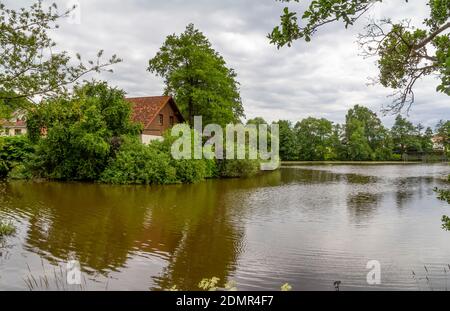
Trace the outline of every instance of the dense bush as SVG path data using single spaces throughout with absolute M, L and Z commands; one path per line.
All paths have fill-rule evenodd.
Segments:
M 200 181 L 206 178 L 211 178 L 217 176 L 217 168 L 215 160 L 201 159 L 182 159 L 178 160 L 173 158 L 171 155 L 171 149 L 172 145 L 177 138 L 170 135 L 169 132 L 164 135 L 164 141 L 156 141 L 151 144 L 154 148 L 157 148 L 163 152 L 167 153 L 171 159 L 171 164 L 176 170 L 177 180 L 180 182 L 188 183 Z M 194 130 L 191 130 L 192 147 L 191 152 L 194 153 L 193 137 L 195 134 Z
M 243 160 L 234 159 L 230 160 L 231 159 L 222 160 L 218 161 L 218 170 L 220 177 L 230 178 L 243 177 L 249 177 L 254 175 L 258 173 L 260 169 L 260 160 L 241 159 Z
M 170 155 L 151 145 L 147 146 L 142 144 L 138 141 L 129 141 L 124 143 L 114 159 L 111 160 L 109 164 L 100 176 L 100 181 L 107 183 L 120 184 L 166 184 L 177 182 L 176 168 L 171 165 L 171 159 Z
M 172 157 L 170 151 L 170 146 L 174 139 L 166 135 L 166 139 L 163 142 L 155 141 L 148 145 L 144 145 L 136 140 L 132 141 L 128 141 L 122 145 L 115 158 L 111 160 L 109 165 L 101 175 L 100 181 L 107 183 L 124 184 L 160 184 L 183 183 L 194 183 L 216 175 L 216 165 L 214 160 L 209 160 L 203 159 L 199 160 L 189 159 L 177 160 Z
M 33 153 L 34 149 L 32 145 L 26 136 L 14 136 L 10 137 L 0 137 L 0 178 L 8 177 L 12 171 L 15 171 L 19 166 L 23 167 L 22 162 L 26 159 Z
M 28 123 L 30 137 L 37 143 L 36 152 L 30 162 L 30 168 L 34 176 L 53 179 L 72 180 L 97 180 L 120 146 L 122 137 L 137 135 L 139 127 L 131 122 L 131 108 L 129 103 L 125 101 L 123 91 L 108 87 L 106 83 L 93 82 L 76 89 L 73 95 L 69 98 L 57 98 L 42 103 L 29 114 Z M 44 128 L 47 133 L 46 137 L 41 137 L 41 132 Z

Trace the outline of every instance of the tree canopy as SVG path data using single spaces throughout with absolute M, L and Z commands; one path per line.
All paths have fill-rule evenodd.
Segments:
M 398 115 L 391 129 L 384 126 L 377 114 L 366 107 L 360 105 L 356 105 L 348 110 L 344 124 L 334 123 L 326 119 L 309 117 L 299 121 L 293 127 L 291 122 L 287 120 L 281 120 L 277 122 L 279 126 L 280 158 L 285 161 L 330 161 L 334 160 L 369 161 L 379 161 L 400 160 L 405 157 L 430 161 L 444 159 L 450 155 L 450 121 L 440 121 L 434 131 L 429 127 L 425 129 L 420 123 L 416 125 L 402 116 Z M 434 147 L 433 138 L 444 146 L 444 150 Z M 252 120 L 262 120 L 260 117 Z
M 331 140 L 333 132 L 332 122 L 325 119 L 318 119 L 310 117 L 303 120 L 295 125 L 295 131 L 297 134 L 297 142 L 299 149 L 300 157 L 305 160 L 312 161 L 329 160 L 333 158 L 331 146 L 332 140 Z
M 184 32 L 178 36 L 174 34 L 167 37 L 159 52 L 149 62 L 148 70 L 162 77 L 165 82 L 165 95 L 173 95 L 186 119 L 192 124 L 194 116 L 203 116 L 203 123 L 216 123 L 221 125 L 237 122 L 244 114 L 239 91 L 239 87 L 234 70 L 227 68 L 225 60 L 212 48 L 211 44 L 204 34 L 195 28 L 193 24 L 189 24 Z
M 74 94 L 68 98 L 66 96 L 52 99 L 42 103 L 30 111 L 28 121 L 29 135 L 32 141 L 37 143 L 36 151 L 32 163 L 34 174 L 45 178 L 72 180 L 96 180 L 107 165 L 109 160 L 120 147 L 124 136 L 136 136 L 139 132 L 139 126 L 131 122 L 131 106 L 124 98 L 124 92 L 110 87 L 105 83 L 94 82 L 75 89 Z M 40 136 L 43 130 L 46 134 L 44 139 Z
M 379 73 L 375 81 L 386 87 L 394 88 L 394 100 L 387 110 L 399 112 L 406 106 L 408 110 L 414 101 L 414 85 L 421 78 L 428 75 L 435 75 L 439 77 L 440 81 L 436 89 L 440 92 L 450 95 L 450 36 L 448 32 L 450 28 L 450 0 L 428 0 L 429 15 L 423 22 L 423 28 L 414 28 L 407 19 L 395 22 L 387 17 L 381 20 L 373 20 L 365 27 L 365 32 L 359 35 L 359 40 L 364 56 L 374 56 L 378 58 Z M 312 0 L 299 19 L 298 13 L 285 6 L 281 20 L 280 25 L 275 27 L 268 37 L 271 43 L 278 47 L 289 46 L 295 41 L 301 39 L 309 42 L 322 26 L 336 22 L 342 22 L 346 28 L 352 25 L 378 3 L 383 2 L 382 0 Z M 300 0 L 277 0 L 283 2 L 300 2 Z
M 23 8 L 16 10 L 8 8 L 0 0 L 0 112 L 23 107 L 36 96 L 47 96 L 58 95 L 66 91 L 68 86 L 73 84 L 83 76 L 91 72 L 100 72 L 110 65 L 121 61 L 115 54 L 108 61 L 102 61 L 103 50 L 98 52 L 96 59 L 83 62 L 80 54 L 76 55 L 75 62 L 66 51 L 55 52 L 56 43 L 51 39 L 49 32 L 58 28 L 58 21 L 68 16 L 71 11 L 59 12 L 56 3 L 45 9 L 42 0 L 37 0 L 28 8 Z

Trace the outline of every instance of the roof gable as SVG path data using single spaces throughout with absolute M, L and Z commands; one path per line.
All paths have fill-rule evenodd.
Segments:
M 153 96 L 149 97 L 125 98 L 128 102 L 132 103 L 132 108 L 133 110 L 132 115 L 132 119 L 134 122 L 143 124 L 144 128 L 148 128 L 153 121 L 161 110 L 166 104 L 170 103 L 172 107 L 179 115 L 181 119 L 183 118 L 179 110 L 171 96 Z

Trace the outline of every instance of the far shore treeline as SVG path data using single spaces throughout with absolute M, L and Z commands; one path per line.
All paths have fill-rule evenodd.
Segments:
M 419 124 L 415 125 L 400 114 L 396 118 L 391 130 L 384 126 L 376 113 L 361 105 L 356 105 L 347 112 L 345 124 L 337 124 L 323 118 L 317 118 L 311 117 L 301 120 L 294 124 L 286 119 L 275 122 L 279 124 L 280 158 L 284 161 L 383 161 L 416 160 L 432 161 L 446 159 L 450 154 L 450 120 L 441 120 L 433 129 Z M 263 118 L 258 117 L 248 121 L 248 123 L 255 124 L 266 123 Z M 438 144 L 433 145 L 433 137 Z

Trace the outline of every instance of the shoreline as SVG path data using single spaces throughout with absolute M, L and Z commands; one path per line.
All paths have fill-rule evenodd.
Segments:
M 437 164 L 439 163 L 450 164 L 448 161 L 444 162 L 436 161 L 432 162 L 416 161 L 281 161 L 281 166 L 285 165 L 294 164 L 320 164 L 324 165 L 341 164 L 365 165 L 378 165 L 382 164 L 391 165 L 401 165 L 424 164 Z

